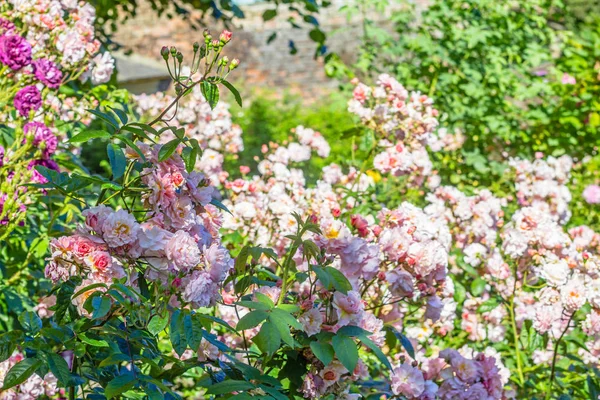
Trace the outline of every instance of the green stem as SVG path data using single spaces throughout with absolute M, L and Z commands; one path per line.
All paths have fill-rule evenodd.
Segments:
M 549 384 L 548 390 L 546 394 L 546 400 L 551 400 L 553 383 L 555 378 L 555 373 L 556 361 L 558 353 L 558 349 L 561 341 L 569 328 L 572 320 L 575 314 L 574 311 L 571 315 L 565 328 L 556 342 L 554 348 L 550 374 L 549 379 Z

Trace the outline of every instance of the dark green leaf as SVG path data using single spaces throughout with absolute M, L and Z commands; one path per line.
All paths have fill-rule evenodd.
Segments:
M 53 375 L 57 378 L 61 386 L 65 387 L 69 386 L 71 379 L 71 374 L 67 363 L 62 356 L 54 353 L 48 353 L 47 356 L 47 360 L 48 366 Z
M 203 81 L 201 85 L 201 90 L 203 95 L 209 104 L 212 110 L 217 104 L 219 100 L 219 91 L 218 86 L 207 81 Z
M 159 151 L 158 157 L 158 161 L 161 162 L 166 160 L 174 153 L 181 142 L 181 140 L 177 138 L 170 141 L 163 145 L 162 146 Z
M 248 382 L 239 380 L 225 380 L 225 381 L 217 383 L 207 388 L 207 394 L 211 394 L 215 395 L 224 394 L 235 392 L 240 392 L 256 388 L 254 385 Z
M 242 317 L 239 321 L 236 327 L 237 330 L 244 330 L 253 328 L 257 326 L 262 322 L 269 316 L 268 312 L 261 310 L 256 310 L 250 312 Z
M 242 107 L 242 99 L 240 94 L 238 90 L 229 82 L 225 80 L 221 81 L 221 82 L 233 95 L 237 104 L 241 107 Z
M 333 359 L 334 355 L 334 349 L 331 344 L 314 341 L 310 345 L 311 349 L 317 358 L 326 366 L 330 364 Z
M 259 333 L 253 338 L 253 341 L 262 352 L 269 354 L 273 354 L 279 349 L 281 341 L 281 336 L 276 326 L 272 322 L 268 321 L 262 325 Z
M 32 334 L 36 334 L 41 330 L 42 326 L 42 322 L 38 315 L 34 312 L 28 311 L 24 311 L 26 312 L 21 313 L 18 318 L 19 322 L 24 329 Z
M 112 136 L 108 132 L 99 130 L 85 130 L 69 139 L 69 143 L 79 143 L 86 142 L 89 140 L 99 138 L 108 139 Z
M 42 361 L 36 358 L 27 358 L 14 365 L 6 374 L 4 378 L 2 390 L 3 388 L 5 390 L 20 384 L 24 382 L 34 373 L 36 369 L 42 365 Z
M 353 371 L 358 361 L 358 350 L 354 340 L 349 337 L 337 335 L 332 338 L 332 345 L 336 356 L 348 371 Z
M 135 377 L 131 374 L 125 374 L 123 375 L 119 375 L 109 382 L 105 389 L 104 393 L 106 398 L 109 399 L 116 397 L 129 390 L 133 388 L 137 381 Z
M 126 159 L 122 149 L 117 145 L 110 142 L 107 146 L 107 152 L 111 168 L 112 169 L 113 179 L 118 179 L 124 175 L 126 168 Z

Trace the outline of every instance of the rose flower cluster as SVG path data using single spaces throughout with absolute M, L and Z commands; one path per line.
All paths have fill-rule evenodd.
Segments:
M 142 221 L 138 221 L 130 212 L 101 205 L 84 211 L 85 223 L 71 235 L 54 239 L 50 244 L 52 255 L 46 268 L 46 276 L 56 282 L 75 275 L 84 278 L 80 288 L 96 283 L 112 283 L 114 279 L 127 278 L 128 285 L 137 286 L 138 272 L 142 272 L 147 280 L 160 282 L 165 294 L 170 297 L 173 304 L 188 304 L 195 308 L 211 306 L 220 296 L 220 287 L 233 264 L 227 250 L 220 243 L 219 228 L 221 224 L 220 212 L 211 204 L 215 191 L 203 174 L 196 172 L 187 173 L 182 158 L 176 153 L 164 161 L 157 161 L 161 145 L 150 146 L 137 143 L 149 163 L 140 173 L 143 184 L 147 189 L 143 195 L 143 204 L 147 211 Z M 85 294 L 74 299 L 82 314 L 86 314 L 83 304 L 86 298 Z M 132 150 L 127 154 L 141 162 L 138 154 Z

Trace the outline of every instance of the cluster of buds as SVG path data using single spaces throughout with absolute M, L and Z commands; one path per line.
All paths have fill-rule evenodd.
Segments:
M 186 74 L 182 75 L 184 55 L 176 47 L 172 46 L 171 47 L 163 46 L 161 50 L 161 56 L 166 63 L 169 74 L 176 83 L 175 91 L 179 94 L 192 85 L 192 77 L 202 69 L 202 79 L 208 78 L 214 67 L 217 67 L 215 79 L 225 79 L 230 72 L 239 66 L 240 62 L 237 58 L 230 61 L 227 56 L 221 56 L 222 51 L 226 44 L 231 41 L 232 35 L 230 31 L 224 30 L 220 35 L 218 39 L 214 39 L 208 30 L 205 30 L 203 34 L 204 38 L 204 43 L 194 42 L 193 47 L 193 59 Z

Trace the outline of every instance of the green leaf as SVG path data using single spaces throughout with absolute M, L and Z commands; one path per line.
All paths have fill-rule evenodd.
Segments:
M 110 399 L 116 397 L 129 390 L 133 388 L 137 381 L 135 377 L 131 374 L 125 374 L 123 375 L 119 375 L 109 382 L 105 389 L 104 394 L 107 399 Z
M 81 333 L 77 335 L 78 339 L 87 344 L 96 347 L 107 347 L 109 346 L 107 341 L 99 339 L 94 339 L 89 337 L 87 333 Z
M 342 364 L 348 371 L 352 372 L 356 366 L 358 359 L 358 350 L 354 340 L 349 337 L 337 335 L 332 338 L 332 345 L 336 356 Z
M 36 358 L 28 358 L 23 360 L 16 364 L 9 370 L 4 378 L 2 390 L 6 390 L 20 384 L 24 382 L 34 373 L 36 369 L 42 365 L 42 361 Z
M 210 202 L 210 204 L 211 204 L 220 209 L 232 215 L 233 215 L 229 209 L 219 200 L 215 198 L 212 198 Z
M 47 356 L 47 360 L 48 366 L 53 375 L 57 378 L 60 384 L 65 387 L 69 386 L 71 379 L 71 373 L 67 363 L 62 356 L 54 353 L 48 353 Z
M 177 138 L 168 142 L 161 147 L 159 151 L 158 157 L 158 161 L 161 162 L 166 160 L 167 159 L 174 153 L 181 142 L 181 140 Z
M 0 335 L 0 362 L 3 362 L 11 356 L 16 348 L 16 344 L 22 342 L 23 338 L 23 332 L 19 330 L 13 330 Z
M 126 168 L 126 159 L 122 149 L 117 145 L 110 142 L 107 146 L 107 152 L 111 168 L 112 169 L 113 179 L 118 179 L 124 175 Z
M 104 121 L 110 125 L 115 128 L 118 128 L 118 123 L 115 118 L 111 115 L 106 113 L 104 113 L 98 110 L 88 109 L 87 111 Z
M 274 306 L 274 304 L 272 300 L 267 296 L 262 293 L 258 292 L 255 292 L 256 299 L 261 303 L 267 306 L 269 310 L 273 308 Z
M 314 341 L 310 345 L 311 349 L 317 358 L 326 366 L 330 364 L 333 359 L 334 355 L 334 349 L 331 344 Z
M 484 292 L 486 284 L 485 280 L 480 277 L 477 277 L 471 284 L 471 293 L 475 296 L 479 296 Z
M 19 322 L 24 329 L 32 334 L 36 334 L 41 330 L 42 326 L 42 322 L 38 315 L 34 312 L 28 311 L 24 311 L 26 312 L 21 313 L 18 318 Z
M 275 325 L 271 322 L 267 320 L 262 326 L 259 333 L 252 340 L 263 353 L 272 354 L 276 352 L 279 349 L 281 341 L 281 335 L 279 331 Z
M 221 82 L 233 95 L 237 104 L 241 107 L 242 107 L 242 99 L 240 94 L 238 90 L 229 82 L 225 80 L 221 81 Z
M 383 364 L 390 370 L 392 370 L 392 367 L 389 361 L 389 360 L 377 345 L 366 336 L 365 335 L 361 335 L 359 336 L 358 337 L 360 341 L 372 351 Z
M 249 382 L 238 380 L 225 380 L 208 387 L 207 394 L 211 394 L 215 395 L 224 394 L 235 392 L 241 392 L 256 388 L 255 386 Z
M 261 310 L 256 310 L 250 312 L 242 317 L 239 321 L 236 327 L 237 330 L 245 330 L 253 328 L 257 326 L 262 322 L 269 316 L 268 312 Z
M 267 304 L 261 302 L 253 301 L 240 301 L 235 304 L 248 308 L 265 311 L 267 311 L 271 309 L 271 308 L 272 307 Z
M 99 365 L 101 368 L 104 367 L 112 365 L 120 364 L 124 362 L 130 362 L 131 358 L 127 355 L 122 353 L 113 353 L 108 356 L 108 357 L 101 361 Z
M 277 10 L 275 9 L 269 9 L 264 12 L 262 16 L 264 21 L 268 21 L 274 18 L 277 14 Z
M 203 95 L 209 104 L 212 110 L 217 104 L 219 100 L 219 90 L 217 85 L 204 80 L 201 85 L 201 90 Z
M 280 335 L 281 339 L 285 343 L 292 348 L 296 346 L 293 338 L 291 334 L 289 325 L 281 318 L 277 318 L 272 314 L 269 318 L 269 320 L 275 327 L 278 331 Z
M 202 338 L 202 325 L 199 319 L 187 312 L 184 319 L 184 328 L 187 341 L 189 345 L 192 350 L 197 351 L 200 345 Z
M 415 359 L 415 352 L 411 342 L 410 341 L 404 334 L 400 334 L 400 342 L 407 352 L 412 359 Z
M 173 347 L 177 354 L 181 356 L 187 348 L 187 344 L 185 335 L 184 330 L 184 317 L 183 313 L 179 310 L 175 310 L 171 316 L 170 333 L 170 339 Z
M 189 147 L 187 146 L 183 148 L 181 156 L 185 164 L 186 168 L 186 170 L 188 173 L 193 171 L 194 170 L 197 159 L 198 153 L 197 149 L 194 147 Z
M 92 139 L 102 138 L 103 139 L 110 139 L 111 135 L 108 132 L 99 130 L 85 130 L 74 136 L 68 141 L 71 143 L 79 143 L 86 142 Z
M 249 256 L 249 247 L 247 246 L 243 246 L 235 260 L 234 267 L 236 272 L 240 275 L 244 273 L 246 269 L 247 260 Z
M 92 299 L 92 306 L 94 310 L 92 316 L 93 320 L 97 319 L 102 318 L 107 315 L 111 308 L 112 303 L 109 297 L 105 296 L 97 296 Z
M 344 294 L 348 294 L 348 291 L 352 290 L 352 286 L 346 277 L 342 273 L 342 272 L 335 268 L 329 266 L 324 269 L 330 274 L 334 288 Z
M 295 317 L 288 312 L 279 307 L 274 309 L 273 308 L 271 318 L 276 318 L 281 320 L 287 324 L 288 325 L 296 329 L 301 330 L 302 326 Z
M 167 312 L 165 312 L 165 315 L 161 317 L 160 315 L 156 315 L 151 319 L 149 324 L 148 325 L 148 329 L 150 333 L 156 336 L 157 335 L 161 332 L 164 331 L 169 321 L 169 317 Z
M 315 28 L 309 32 L 309 35 L 312 40 L 318 43 L 324 43 L 326 38 L 326 36 L 324 32 L 317 28 Z
M 496 298 L 490 298 L 479 306 L 477 311 L 480 313 L 490 312 L 491 311 L 498 307 L 500 303 L 498 299 Z

